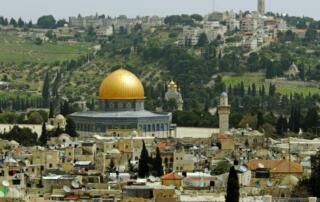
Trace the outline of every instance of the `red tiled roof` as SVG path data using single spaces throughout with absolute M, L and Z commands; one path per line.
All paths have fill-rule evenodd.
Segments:
M 293 161 L 285 160 L 250 160 L 247 164 L 250 170 L 256 170 L 258 166 L 258 164 L 262 164 L 264 167 L 265 168 L 269 169 L 271 173 L 303 173 L 303 167 L 298 163 Z
M 161 149 L 165 149 L 168 145 L 168 143 L 166 142 L 159 142 L 161 143 L 157 144 L 157 146 L 161 151 Z
M 176 174 L 174 173 L 176 172 L 171 172 L 171 173 L 161 176 L 161 180 L 179 180 L 184 179 L 182 177 Z
M 20 147 L 16 147 L 15 150 L 15 152 L 19 153 L 22 152 L 22 148 Z
M 78 195 L 72 194 L 68 194 L 64 196 L 65 199 L 72 200 L 76 200 L 80 198 L 80 196 Z

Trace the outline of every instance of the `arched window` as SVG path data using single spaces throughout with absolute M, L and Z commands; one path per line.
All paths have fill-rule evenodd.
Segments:
M 151 130 L 151 125 L 149 123 L 148 128 L 148 132 L 152 131 Z

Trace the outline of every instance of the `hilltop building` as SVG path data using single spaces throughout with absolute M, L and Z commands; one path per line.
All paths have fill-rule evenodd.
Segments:
M 263 16 L 265 13 L 265 0 L 258 0 L 258 9 L 257 9 L 259 14 Z
M 147 111 L 144 108 L 144 103 L 145 99 L 144 92 L 144 88 L 141 82 L 134 74 L 127 70 L 123 69 L 118 69 L 106 77 L 102 82 L 100 86 L 98 99 L 100 103 L 100 111 L 77 112 L 70 115 L 74 121 L 78 132 L 83 135 L 99 134 L 104 135 L 110 130 L 115 129 L 130 129 L 140 131 L 138 132 L 144 136 L 169 137 L 170 133 L 170 129 L 172 117 L 171 113 L 159 113 Z
M 294 64 L 296 63 L 292 63 L 292 64 L 286 72 L 284 72 L 284 75 L 289 79 L 294 79 L 298 77 L 300 72 L 299 68 Z
M 229 130 L 229 123 L 230 109 L 230 105 L 228 103 L 228 96 L 226 92 L 223 92 L 220 97 L 220 103 L 218 107 L 219 121 L 219 126 L 220 132 L 225 132 Z
M 165 94 L 165 100 L 168 101 L 172 99 L 175 100 L 175 101 L 177 105 L 177 110 L 182 111 L 183 109 L 183 101 L 182 96 L 180 90 L 177 85 L 174 81 L 170 81 L 168 85 L 167 86 L 167 92 Z

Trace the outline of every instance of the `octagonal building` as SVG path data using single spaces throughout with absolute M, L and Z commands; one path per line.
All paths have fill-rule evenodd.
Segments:
M 134 74 L 127 70 L 123 69 L 118 69 L 107 76 L 102 82 L 100 86 L 98 99 L 100 107 L 99 111 L 75 112 L 69 116 L 75 121 L 77 131 L 81 134 L 87 135 L 94 134 L 98 134 L 105 135 L 109 130 L 118 129 L 129 129 L 138 130 L 142 136 L 168 137 L 170 134 L 170 127 L 172 119 L 171 113 L 165 113 L 151 112 L 144 109 L 144 103 L 145 99 L 144 92 L 144 88 L 140 80 Z

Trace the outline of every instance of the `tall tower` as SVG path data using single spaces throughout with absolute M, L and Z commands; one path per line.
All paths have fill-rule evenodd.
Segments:
M 220 97 L 220 103 L 218 107 L 219 121 L 219 126 L 220 132 L 224 132 L 229 130 L 229 121 L 230 109 L 230 105 L 228 103 L 228 96 L 226 92 L 223 92 Z
M 263 16 L 265 13 L 265 0 L 258 0 L 258 9 L 257 9 L 259 14 Z

